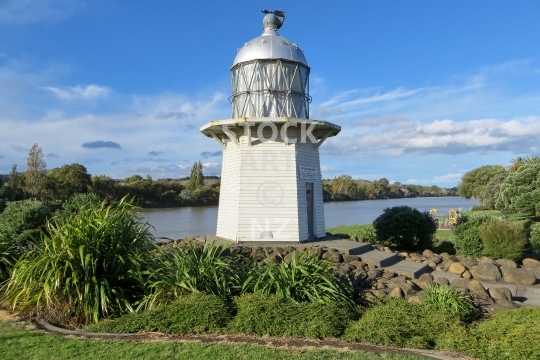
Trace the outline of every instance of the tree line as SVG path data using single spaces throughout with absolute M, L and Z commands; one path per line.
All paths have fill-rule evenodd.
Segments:
M 354 180 L 350 175 L 343 175 L 330 180 L 323 180 L 323 195 L 324 201 L 370 200 L 375 199 L 409 198 L 422 197 L 457 196 L 457 188 L 442 188 L 435 185 L 431 186 L 425 186 L 409 184 L 402 184 L 398 182 L 390 183 L 385 177 L 375 181 L 359 180 Z
M 536 156 L 519 157 L 511 161 L 510 165 L 506 167 L 501 165 L 485 165 L 470 171 L 463 175 L 462 179 L 458 187 L 458 194 L 463 197 L 469 199 L 473 197 L 480 201 L 483 208 L 499 210 L 504 213 L 516 213 L 536 215 L 540 216 L 540 157 Z
M 216 176 L 204 176 L 202 162 L 194 162 L 189 178 L 165 179 L 154 180 L 149 175 L 144 178 L 137 174 L 121 180 L 104 175 L 89 175 L 85 166 L 75 163 L 47 170 L 42 149 L 35 143 L 29 151 L 26 172 L 17 171 L 17 165 L 13 165 L 11 173 L 6 176 L 0 176 L 0 202 L 13 201 L 28 199 L 39 199 L 51 205 L 60 205 L 76 194 L 93 193 L 110 202 L 118 201 L 127 195 L 134 198 L 137 205 L 144 207 L 166 207 L 204 205 L 215 205 L 219 202 L 220 179 Z M 447 189 L 436 186 L 425 186 L 395 183 L 390 184 L 386 178 L 374 181 L 354 180 L 350 175 L 343 175 L 333 179 L 323 180 L 323 201 L 337 201 L 435 196 L 456 196 L 456 188 Z

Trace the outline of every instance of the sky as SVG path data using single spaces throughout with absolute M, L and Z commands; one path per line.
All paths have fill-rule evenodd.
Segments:
M 188 176 L 194 160 L 203 162 L 205 175 L 221 174 L 221 146 L 198 131 L 204 123 L 231 117 L 229 69 L 240 46 L 262 33 L 262 8 L 284 10 L 287 18 L 278 33 L 301 46 L 311 68 L 310 85 L 310 118 L 339 124 L 343 131 L 320 146 L 322 176 L 330 179 L 347 173 L 356 179 L 376 180 L 384 177 L 393 182 L 455 187 L 464 173 L 487 163 L 506 165 L 516 157 L 540 153 L 540 1 L 528 1 L 378 1 L 245 1 L 35 0 L 0 0 L 0 175 L 9 173 L 14 163 L 24 172 L 29 151 L 34 142 L 43 148 L 48 169 L 77 162 L 84 165 L 92 175 L 106 175 L 119 179 L 138 174 L 156 179 Z

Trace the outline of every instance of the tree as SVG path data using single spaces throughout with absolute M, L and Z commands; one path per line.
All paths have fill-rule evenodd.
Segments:
M 30 150 L 27 165 L 27 169 L 25 173 L 26 187 L 27 192 L 30 194 L 32 198 L 36 198 L 42 193 L 44 186 L 45 173 L 46 169 L 46 164 L 43 158 L 44 156 L 41 147 L 39 147 L 37 143 L 35 143 Z
M 536 161 L 520 166 L 516 171 L 510 173 L 500 186 L 500 192 L 496 204 L 497 209 L 503 210 L 511 213 L 534 214 L 540 213 L 540 162 Z
M 17 170 L 17 166 L 18 165 L 14 164 L 8 178 L 7 187 L 7 198 L 12 201 L 18 200 L 22 200 L 23 196 L 23 178 Z
M 500 187 L 509 174 L 506 173 L 501 173 L 496 175 L 489 181 L 484 190 L 482 196 L 483 201 L 483 205 L 491 209 L 496 209 L 496 203 L 498 199 L 500 192 Z
M 70 165 L 65 165 L 59 168 L 53 168 L 47 176 L 47 178 L 53 179 L 55 186 L 53 193 L 54 198 L 65 201 L 77 193 L 86 193 L 91 183 L 91 177 L 88 173 L 86 168 L 80 164 L 74 163 Z
M 89 191 L 110 202 L 117 199 L 116 192 L 117 185 L 117 181 L 105 175 L 101 175 L 97 176 L 91 176 L 91 183 Z
M 483 193 L 486 186 L 493 177 L 502 173 L 506 173 L 506 169 L 502 166 L 498 165 L 486 165 L 470 171 L 463 175 L 461 182 L 458 186 L 458 194 L 462 197 L 469 199 L 473 197 L 479 200 L 483 203 Z
M 189 182 L 189 190 L 194 191 L 199 188 L 203 186 L 204 186 L 204 182 L 203 167 L 201 162 L 199 161 L 200 162 L 195 162 L 192 167 Z

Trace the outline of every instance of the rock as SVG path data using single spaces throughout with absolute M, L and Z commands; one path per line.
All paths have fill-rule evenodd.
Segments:
M 513 268 L 517 268 L 517 265 L 514 261 L 506 259 L 498 259 L 494 262 L 498 265 L 501 266 L 505 266 Z
M 469 289 L 472 294 L 473 294 L 484 301 L 488 300 L 490 304 L 491 303 L 493 302 L 491 299 L 489 294 L 481 283 L 477 280 L 470 280 L 467 284 L 467 289 Z
M 371 269 L 367 272 L 368 278 L 375 279 L 376 279 L 382 276 L 383 272 L 379 269 Z
M 252 248 L 251 254 L 251 258 L 254 259 L 263 259 L 265 256 L 265 254 L 262 247 L 258 246 L 256 246 Z
M 511 301 L 503 299 L 499 299 L 495 301 L 495 304 L 500 307 L 506 309 L 514 309 L 519 307 Z
M 472 267 L 477 265 L 478 263 L 475 259 L 471 258 L 460 258 L 460 263 L 468 270 L 470 270 Z
M 445 286 L 449 286 L 450 284 L 449 280 L 447 278 L 443 277 L 435 277 L 433 281 L 434 283 Z
M 492 263 L 485 261 L 481 261 L 478 265 L 471 267 L 470 271 L 473 277 L 474 278 L 481 281 L 488 281 L 495 282 L 501 280 L 501 273 L 498 267 Z
M 328 260 L 333 263 L 342 263 L 343 261 L 343 256 L 340 254 L 336 252 L 327 253 L 329 254 Z
M 438 265 L 443 268 L 441 269 L 446 272 L 448 271 L 449 267 L 454 262 L 453 260 L 445 259 Z
M 392 252 L 392 250 L 388 247 L 384 246 L 386 247 L 383 247 L 383 251 L 386 252 Z
M 458 262 L 452 262 L 448 268 L 448 271 L 454 274 L 460 275 L 466 271 L 466 270 L 465 266 Z
M 428 257 L 430 257 L 434 255 L 434 253 L 430 250 L 427 249 L 423 251 L 422 255 Z
M 489 293 L 492 298 L 496 300 L 501 299 L 511 301 L 512 299 L 512 294 L 510 290 L 508 288 L 504 287 L 493 287 L 489 288 Z
M 436 264 L 438 264 L 442 262 L 442 258 L 441 257 L 437 255 L 434 255 L 432 256 L 428 259 Z
M 356 255 L 343 255 L 343 261 L 346 263 L 350 263 L 358 260 L 358 256 Z
M 270 260 L 274 263 L 280 263 L 283 259 L 281 255 L 282 254 L 275 253 L 271 255 L 270 256 Z
M 418 296 L 413 295 L 413 296 L 408 297 L 407 301 L 410 303 L 416 303 L 421 301 L 421 298 Z
M 390 294 L 388 289 L 382 289 L 380 290 L 370 290 L 371 294 L 373 294 L 375 296 L 382 296 Z
M 504 280 L 508 282 L 526 286 L 534 285 L 536 282 L 536 278 L 534 274 L 530 270 L 523 268 L 513 268 L 505 266 L 501 266 L 501 270 L 503 275 Z
M 495 263 L 494 260 L 488 257 L 480 257 L 482 258 L 478 258 L 478 263 L 488 263 L 493 264 Z
M 540 269 L 540 261 L 533 259 L 529 258 L 525 258 L 522 262 L 524 268 L 536 269 Z
M 466 270 L 461 276 L 466 279 L 471 279 L 472 277 L 472 276 L 469 270 Z
M 434 269 L 436 268 L 437 264 L 435 262 L 431 261 L 427 261 L 427 265 Z
M 283 253 L 283 249 L 280 247 L 272 247 L 272 253 L 277 254 L 281 254 Z
M 388 283 L 397 284 L 401 284 L 406 283 L 406 279 L 403 277 L 402 276 L 398 276 L 388 280 Z
M 431 274 L 425 273 L 418 277 L 418 281 L 421 281 L 427 283 L 431 283 L 434 281 L 434 277 Z
M 468 284 L 471 280 L 466 279 L 462 278 L 457 278 L 452 281 L 451 286 L 454 287 L 459 288 L 466 289 L 468 288 Z
M 405 258 L 409 257 L 409 253 L 407 252 L 400 252 L 399 255 Z
M 403 291 L 400 287 L 396 287 L 390 292 L 389 296 L 394 297 L 400 298 L 404 298 L 405 295 Z
M 382 276 L 387 279 L 391 279 L 397 276 L 397 274 L 391 271 L 384 271 Z

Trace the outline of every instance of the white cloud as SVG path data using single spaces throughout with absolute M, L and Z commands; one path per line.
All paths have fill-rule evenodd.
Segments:
M 404 182 L 406 184 L 429 185 L 437 185 L 450 183 L 454 184 L 460 181 L 463 174 L 459 173 L 450 173 L 445 175 L 435 176 L 429 179 L 414 179 L 416 178 L 409 179 Z
M 64 18 L 85 7 L 85 3 L 80 0 L 7 0 L 0 2 L 0 23 L 17 24 L 26 24 L 49 20 L 56 20 Z
M 54 87 L 45 87 L 45 89 L 51 92 L 61 99 L 93 99 L 98 98 L 105 97 L 109 95 L 111 91 L 110 89 L 106 87 L 93 84 L 91 84 L 84 87 L 78 85 L 74 87 L 66 87 L 62 88 Z

